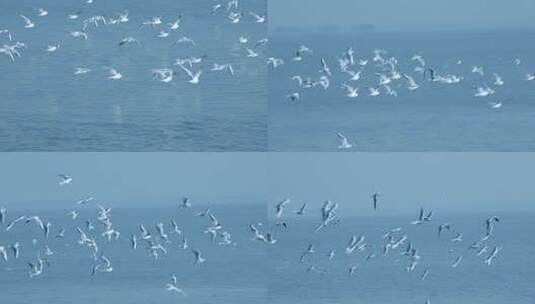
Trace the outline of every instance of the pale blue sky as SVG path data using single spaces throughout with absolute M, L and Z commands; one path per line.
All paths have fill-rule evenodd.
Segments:
M 498 0 L 452 0 L 446 1 L 436 0 L 313 0 L 270 0 L 268 6 L 270 28 L 285 26 L 314 27 L 329 25 L 348 27 L 361 24 L 373 24 L 379 28 L 396 29 L 460 29 L 483 28 L 509 28 L 526 27 L 535 28 L 535 1 L 529 0 L 512 0 L 508 1 Z
M 265 197 L 265 155 L 252 153 L 0 153 L 0 205 L 15 206 L 64 206 L 90 195 L 94 196 L 96 201 L 105 203 L 118 202 L 125 205 L 148 205 L 158 203 L 175 203 L 183 196 L 189 196 L 210 199 L 210 203 L 218 203 L 218 197 L 232 202 L 232 197 Z M 72 183 L 63 187 L 58 186 L 58 173 L 65 173 L 73 177 Z
M 230 202 L 235 198 L 257 198 L 251 202 L 268 201 L 271 207 L 286 196 L 294 199 L 290 210 L 297 209 L 304 200 L 317 207 L 328 199 L 338 202 L 346 209 L 365 214 L 371 211 L 371 193 L 381 191 L 380 204 L 385 213 L 417 211 L 420 206 L 442 211 L 499 210 L 535 210 L 535 186 L 535 153 L 268 153 L 162 153 L 0 153 L 0 205 L 30 207 L 38 206 L 42 208 L 71 206 L 77 200 L 89 195 L 94 196 L 98 202 L 146 206 L 158 203 L 175 203 L 184 195 L 207 200 L 211 203 Z M 75 180 L 64 188 L 58 185 L 57 173 L 70 174 Z

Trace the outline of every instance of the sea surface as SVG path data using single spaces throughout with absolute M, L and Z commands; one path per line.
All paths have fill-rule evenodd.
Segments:
M 409 216 L 345 217 L 340 219 L 340 224 L 314 234 L 314 230 L 319 224 L 319 218 L 288 219 L 288 229 L 278 234 L 278 243 L 268 249 L 271 275 L 268 284 L 269 303 L 370 303 L 401 304 L 424 303 L 428 300 L 433 304 L 476 303 L 534 303 L 535 293 L 532 287 L 535 275 L 535 262 L 532 257 L 535 252 L 532 245 L 531 235 L 535 232 L 535 226 L 530 219 L 533 215 L 504 214 L 487 244 L 491 250 L 496 243 L 504 247 L 489 267 L 481 257 L 477 257 L 474 251 L 466 249 L 485 233 L 484 221 L 489 215 L 475 214 L 438 215 L 434 221 L 418 226 L 408 224 L 413 219 Z M 383 256 L 384 233 L 396 227 L 404 227 L 402 231 L 395 234 L 396 241 L 404 234 L 422 257 L 413 272 L 407 272 L 404 268 L 411 263 L 402 253 L 406 249 L 407 242 Z M 365 243 L 372 245 L 362 252 L 356 251 L 347 256 L 345 249 L 352 235 L 365 237 Z M 453 231 L 444 234 L 437 238 L 437 228 L 441 221 L 450 222 Z M 303 263 L 299 263 L 299 258 L 309 244 L 315 245 L 315 253 L 306 257 Z M 463 241 L 458 243 L 450 242 L 457 232 L 464 233 Z M 461 263 L 455 268 L 450 267 L 458 256 L 463 256 Z M 430 270 L 426 280 L 419 280 L 426 267 Z M 330 261 L 327 256 L 331 250 L 335 250 L 335 257 Z M 349 275 L 350 266 L 356 266 L 357 270 L 353 275 Z M 376 256 L 367 262 L 365 258 L 373 252 Z M 306 271 L 313 264 L 315 271 Z
M 255 151 L 267 149 L 267 75 L 265 61 L 265 47 L 257 47 L 258 57 L 248 59 L 246 48 L 253 48 L 257 41 L 267 37 L 267 24 L 256 23 L 249 10 L 261 15 L 266 14 L 266 0 L 240 1 L 239 10 L 247 12 L 237 24 L 231 23 L 225 5 L 215 14 L 211 13 L 213 1 L 183 1 L 159 0 L 149 2 L 140 0 L 94 1 L 92 5 L 81 1 L 62 0 L 45 2 L 23 0 L 19 1 L 1 1 L 0 6 L 0 29 L 10 29 L 14 40 L 24 42 L 28 48 L 20 50 L 22 57 L 12 62 L 8 56 L 0 53 L 0 151 Z M 81 31 L 83 20 L 101 14 L 109 19 L 124 11 L 129 11 L 129 22 L 116 25 L 91 25 L 87 30 L 88 40 L 70 37 L 70 31 Z M 198 85 L 188 83 L 189 77 L 175 63 L 176 58 L 187 58 L 206 57 L 192 69 L 203 71 Z M 171 83 L 164 83 L 153 79 L 151 69 L 173 68 L 177 73 Z M 161 30 L 169 31 L 168 23 L 173 22 L 182 15 L 181 27 L 166 38 L 157 37 Z M 213 63 L 232 64 L 235 74 L 210 71 Z M 162 17 L 162 25 L 140 27 L 141 23 L 157 16 Z M 124 78 L 117 80 L 109 80 L 108 67 L 116 68 Z M 119 41 L 128 36 L 136 38 L 140 43 L 119 47 Z M 185 35 L 196 42 L 196 47 L 186 43 L 171 44 Z M 26 29 L 20 14 L 28 16 L 35 24 L 35 28 Z M 73 75 L 77 67 L 92 69 L 90 73 L 83 75 Z M 37 8 L 43 6 L 50 13 L 43 17 L 37 16 Z M 60 44 L 60 48 L 51 54 L 44 50 L 47 46 Z M 0 35 L 0 45 L 10 44 L 7 35 Z M 79 19 L 69 20 L 66 15 L 79 12 Z M 240 35 L 246 37 L 249 41 L 244 44 L 239 42 Z
M 104 229 L 96 219 L 97 213 L 94 205 L 77 208 L 79 216 L 75 221 L 65 214 L 72 209 L 57 209 L 45 211 L 27 209 L 23 210 L 8 208 L 8 220 L 21 215 L 38 215 L 45 221 L 50 221 L 53 225 L 49 239 L 45 240 L 41 231 L 35 224 L 18 223 L 8 232 L 0 230 L 0 245 L 8 246 L 18 241 L 22 246 L 20 259 L 14 260 L 10 248 L 8 264 L 0 258 L 0 292 L 3 303 L 23 303 L 42 302 L 59 304 L 64 303 L 157 303 L 176 302 L 199 303 L 265 303 L 267 291 L 267 266 L 265 259 L 266 245 L 250 241 L 248 225 L 252 223 L 265 222 L 266 214 L 263 202 L 248 201 L 239 203 L 204 205 L 181 210 L 175 206 L 135 207 L 117 207 L 112 205 L 111 220 L 117 230 L 121 232 L 119 239 L 108 242 L 100 234 Z M 145 242 L 138 238 L 138 249 L 133 251 L 130 244 L 130 234 L 140 234 L 138 225 L 143 224 L 157 240 L 157 233 L 155 227 L 158 222 L 164 223 L 170 243 L 162 243 L 169 252 L 156 260 L 150 256 Z M 110 258 L 114 269 L 109 273 L 101 273 L 91 276 L 91 270 L 95 262 L 86 246 L 79 245 L 76 227 L 82 228 L 90 237 L 94 237 L 99 245 L 99 252 Z M 223 230 L 230 232 L 236 245 L 223 246 L 211 241 L 209 235 L 202 232 L 211 224 L 208 218 L 194 216 L 208 206 L 223 226 Z M 45 243 L 55 254 L 46 257 L 50 264 L 40 275 L 28 280 L 28 262 L 36 263 L 36 251 L 40 250 L 43 257 Z M 177 286 L 183 289 L 187 296 L 166 290 L 165 285 L 170 281 L 171 273 L 177 276 Z M 206 262 L 195 265 L 191 247 L 200 250 Z M 182 237 L 172 232 L 170 220 L 175 220 L 182 231 Z M 63 239 L 54 237 L 61 226 L 67 230 Z M 86 230 L 84 219 L 92 220 L 95 230 Z M 189 249 L 178 248 L 183 237 L 188 239 Z M 37 245 L 31 244 L 35 237 Z
M 275 151 L 336 151 L 339 144 L 335 133 L 340 132 L 358 144 L 351 150 L 366 151 L 535 151 L 535 137 L 532 131 L 535 127 L 535 81 L 525 81 L 525 75 L 535 71 L 535 55 L 533 51 L 535 33 L 527 31 L 489 31 L 485 32 L 436 32 L 392 33 L 358 32 L 351 34 L 274 33 L 270 35 L 270 55 L 285 60 L 284 66 L 269 71 L 269 149 Z M 377 84 L 372 53 L 374 49 L 386 50 L 385 59 L 395 57 L 398 61 L 398 71 L 410 74 L 421 87 L 412 92 L 405 88 L 406 81 L 402 79 L 393 84 L 392 88 L 398 92 L 398 97 L 386 96 L 383 89 L 380 96 L 369 97 L 368 87 Z M 423 80 L 421 75 L 413 72 L 415 63 L 410 60 L 415 53 L 423 56 L 427 67 L 431 67 L 440 75 L 453 74 L 465 77 L 459 84 L 428 83 Z M 349 75 L 339 72 L 337 60 L 349 47 L 353 47 L 356 59 L 369 59 L 368 65 L 364 69 L 361 80 L 356 82 L 347 81 Z M 299 75 L 317 80 L 320 75 L 320 57 L 325 58 L 333 74 L 328 91 L 319 88 L 299 90 L 296 81 L 289 80 L 292 76 Z M 347 97 L 341 87 L 343 81 L 360 87 L 360 96 L 353 99 Z M 487 84 L 496 91 L 490 97 L 474 97 L 475 87 Z M 291 59 L 301 44 L 309 47 L 314 54 L 304 54 L 302 61 L 296 62 Z M 301 97 L 298 102 L 290 102 L 285 95 L 300 91 Z M 492 73 L 498 73 L 506 83 L 502 86 L 495 86 Z M 471 72 L 472 66 L 483 66 L 485 75 L 481 76 Z M 489 106 L 499 100 L 504 100 L 501 108 L 494 109 Z M 517 58 L 521 60 L 519 66 L 514 63 Z
M 535 228 L 532 214 L 502 213 L 488 242 L 489 249 L 498 244 L 504 247 L 490 266 L 484 264 L 482 259 L 466 248 L 485 233 L 484 220 L 490 215 L 481 213 L 439 214 L 431 222 L 416 226 L 408 223 L 415 218 L 405 214 L 369 217 L 342 215 L 338 224 L 313 233 L 319 222 L 313 210 L 303 217 L 283 215 L 282 219 L 268 219 L 265 204 L 257 201 L 226 204 L 200 204 L 187 209 L 180 209 L 175 206 L 127 207 L 123 204 L 112 205 L 111 220 L 122 237 L 109 243 L 100 234 L 103 228 L 96 221 L 96 207 L 89 205 L 78 208 L 79 216 L 75 221 L 65 214 L 72 209 L 8 209 L 8 220 L 21 215 L 38 215 L 44 220 L 53 223 L 51 237 L 46 241 L 36 225 L 20 223 L 9 231 L 0 230 L 0 245 L 8 246 L 17 241 L 22 245 L 21 256 L 16 261 L 9 250 L 9 263 L 0 260 L 0 291 L 3 303 L 31 303 L 36 301 L 50 303 L 163 303 L 167 302 L 208 303 L 424 303 L 429 300 L 433 303 L 530 303 L 534 302 L 533 280 L 535 273 L 534 249 L 532 238 Z M 138 250 L 131 249 L 129 239 L 132 233 L 139 234 L 138 225 L 142 223 L 156 236 L 155 226 L 157 222 L 163 222 L 169 235 L 168 252 L 157 260 L 150 256 L 143 241 L 138 240 Z M 97 239 L 101 253 L 110 258 L 114 268 L 113 272 L 90 275 L 94 262 L 86 247 L 77 243 L 76 227 L 84 227 L 85 218 L 93 221 L 96 229 L 86 232 Z M 398 226 L 404 227 L 394 238 L 406 236 L 422 258 L 413 272 L 405 272 L 409 260 L 400 254 L 405 249 L 406 243 L 384 256 L 382 252 L 383 233 Z M 212 242 L 204 231 L 210 220 L 194 215 L 209 206 L 223 226 L 223 230 L 230 232 L 236 245 L 222 246 Z M 27 262 L 34 261 L 37 249 L 44 253 L 43 245 L 47 243 L 55 254 L 46 257 L 50 263 L 42 275 L 29 279 Z M 178 248 L 181 237 L 172 233 L 169 222 L 174 219 L 189 241 L 189 246 L 200 250 L 206 259 L 205 263 L 194 265 L 192 252 Z M 364 251 L 348 255 L 343 251 L 352 235 L 365 235 L 365 242 L 371 245 Z M 255 224 L 262 234 L 270 230 L 277 242 L 271 245 L 253 240 L 248 224 Z M 186 292 L 186 296 L 165 290 L 165 286 L 173 272 L 177 277 L 178 285 Z M 453 229 L 437 239 L 437 225 L 448 221 Z M 315 253 L 306 257 L 303 263 L 299 263 L 299 257 L 309 244 L 315 244 Z M 59 227 L 66 227 L 65 238 L 54 238 Z M 457 232 L 463 233 L 463 242 L 450 242 Z M 456 269 L 450 265 L 461 254 L 464 258 Z M 430 270 L 426 280 L 418 279 L 426 267 Z M 351 276 L 347 272 L 353 264 L 358 270 Z M 335 250 L 335 257 L 330 261 L 327 257 L 330 250 Z M 287 222 L 287 228 L 274 225 L 280 221 Z M 377 256 L 366 262 L 366 257 L 373 252 Z M 317 271 L 306 272 L 312 264 Z

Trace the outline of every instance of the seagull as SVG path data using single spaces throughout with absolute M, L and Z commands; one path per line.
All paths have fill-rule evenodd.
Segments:
M 290 101 L 298 101 L 300 97 L 300 94 L 297 92 L 290 94 L 286 96 Z
M 274 244 L 278 241 L 274 239 L 271 233 L 267 232 L 266 235 L 265 242 L 269 244 Z
M 267 61 L 268 65 L 270 65 L 275 69 L 284 64 L 284 60 L 283 60 L 279 58 L 271 57 L 269 57 Z
M 418 62 L 420 66 L 424 67 L 426 64 L 426 63 L 422 56 L 420 55 L 414 55 L 411 59 L 412 61 L 416 61 Z
M 234 71 L 232 65 L 230 64 L 221 64 L 213 63 L 212 69 L 210 70 L 215 71 L 224 71 L 226 68 L 232 76 L 233 74 L 234 76 Z
M 498 245 L 496 245 L 485 261 L 486 264 L 490 266 L 493 260 L 501 249 L 502 249 L 502 247 Z
M 62 174 L 58 174 L 58 176 L 61 180 L 60 179 L 59 185 L 62 186 L 70 184 L 72 181 L 72 177 L 71 177 L 67 175 Z
M 169 36 L 169 32 L 164 31 L 160 31 L 158 35 L 159 38 L 165 38 Z
M 13 252 L 13 255 L 15 259 L 18 259 L 20 254 L 20 247 L 21 247 L 19 242 L 14 242 L 16 243 L 12 245 L 11 248 Z
M 407 80 L 408 84 L 407 89 L 411 90 L 415 90 L 419 88 L 419 86 L 414 80 L 414 79 L 406 74 L 403 73 L 402 76 Z
M 121 79 L 122 78 L 122 74 L 115 69 L 114 68 L 110 68 L 108 69 L 109 73 L 108 79 L 115 80 Z
M 23 15 L 19 15 L 22 19 L 23 17 L 24 23 L 25 21 L 25 26 L 23 27 L 28 28 L 34 28 L 35 26 L 35 25 L 30 19 Z
M 78 19 L 80 14 L 81 14 L 81 12 L 77 12 L 73 14 L 69 14 L 68 17 L 67 15 L 68 19 L 73 20 Z
M 372 196 L 373 204 L 374 211 L 377 210 L 378 198 L 380 195 L 380 193 L 379 192 L 375 192 Z
M 74 31 L 70 32 L 70 35 L 75 38 L 83 38 L 85 40 L 89 39 L 88 38 L 88 37 L 87 33 L 86 33 L 82 31 Z
M 489 104 L 492 109 L 496 109 L 502 107 L 503 103 L 503 101 L 501 100 L 499 100 L 495 102 Z
M 463 234 L 461 233 L 457 233 L 457 234 L 452 240 L 451 238 L 451 242 L 461 242 L 463 239 Z
M 484 73 L 483 67 L 477 66 L 473 66 L 472 69 L 472 73 L 476 73 L 482 75 L 483 77 Z
M 494 225 L 495 222 L 499 222 L 500 221 L 498 217 L 496 216 L 492 216 L 485 220 L 487 235 L 491 235 L 493 231 Z
M 429 273 L 429 269 L 427 268 L 426 268 L 420 277 L 420 280 L 425 280 L 427 277 Z
M 337 131 L 336 135 L 338 138 L 340 142 L 338 149 L 349 149 L 351 148 L 356 144 L 354 143 L 349 142 L 348 138 L 341 133 Z
M 4 225 L 3 224 L 5 223 L 6 215 L 6 210 L 8 210 L 4 207 L 0 208 L 0 224 Z
M 484 246 L 480 249 L 479 250 L 476 255 L 479 256 L 484 255 L 482 254 L 487 253 L 488 249 L 488 246 Z
M 359 95 L 358 90 L 359 92 L 359 87 L 354 87 L 346 84 L 342 84 L 342 87 L 346 89 L 346 96 L 352 98 L 358 97 Z
M 132 249 L 136 250 L 137 248 L 137 240 L 136 235 L 132 234 L 131 237 L 131 245 Z
M 42 17 L 43 16 L 44 16 L 48 15 L 48 11 L 42 8 L 39 8 L 38 11 L 38 15 Z
M 494 78 L 495 76 L 495 80 L 494 84 L 498 86 L 502 86 L 504 83 L 504 82 L 500 76 L 496 73 L 493 73 Z
M 362 70 L 360 70 L 357 72 L 350 70 L 346 70 L 346 74 L 347 73 L 352 76 L 351 77 L 350 79 L 353 81 L 357 81 L 360 80 L 361 76 Z
M 192 46 L 196 46 L 196 42 L 192 39 L 188 37 L 184 36 L 176 40 L 172 45 L 173 46 L 179 43 L 188 43 L 192 45 Z
M 163 69 L 155 69 L 151 70 L 152 74 L 153 74 L 153 78 L 157 79 L 162 82 L 167 83 L 171 82 L 173 78 L 174 72 L 172 69 L 165 68 Z
M 187 238 L 183 238 L 181 243 L 180 248 L 184 250 L 188 249 L 188 243 Z
M 175 30 L 179 29 L 180 25 L 181 18 L 178 18 L 178 19 L 171 23 L 166 24 L 170 26 L 170 30 Z
M 428 215 L 424 215 L 424 209 L 422 208 L 421 207 L 418 220 L 412 221 L 411 224 L 417 225 L 422 224 L 427 221 L 430 221 L 433 214 L 433 212 L 431 211 L 426 214 Z
M 321 58 L 321 62 L 322 68 L 321 72 L 325 73 L 326 74 L 330 77 L 331 77 L 331 73 L 329 68 L 327 64 L 325 59 L 323 58 Z
M 380 91 L 376 88 L 374 87 L 370 87 L 369 90 L 370 91 L 369 95 L 372 96 L 376 96 L 380 95 Z
M 254 235 L 254 239 L 253 237 L 252 240 L 256 240 L 258 241 L 265 242 L 266 240 L 265 238 L 253 224 L 251 224 L 250 223 L 249 228 Z
M 175 233 L 179 235 L 179 237 L 182 233 L 182 232 L 179 228 L 177 224 L 173 219 L 171 222 L 172 228 L 173 226 L 173 231 L 171 231 L 171 233 Z
M 74 221 L 77 217 L 78 215 L 78 213 L 76 211 L 72 211 L 68 213 L 65 215 L 71 216 Z
M 94 200 L 95 199 L 91 196 L 89 197 L 88 197 L 84 199 L 77 201 L 76 204 L 81 205 L 86 204 Z
M 5 247 L 0 245 L 0 253 L 2 257 L 5 262 L 8 262 L 8 258 L 6 249 L 5 248 Z
M 179 65 L 189 76 L 191 78 L 189 81 L 189 83 L 194 84 L 198 84 L 200 80 L 201 79 L 199 79 L 202 73 L 202 70 L 197 71 L 195 74 L 184 66 L 183 65 Z
M 42 259 L 38 257 L 38 265 L 32 264 L 33 263 L 28 263 L 28 264 L 30 268 L 29 273 L 29 277 L 30 279 L 41 274 L 44 266 L 43 260 Z
M 279 218 L 282 216 L 282 211 L 283 213 L 284 208 L 291 200 L 288 198 L 286 198 L 280 202 L 276 205 L 276 217 Z
M 57 238 L 63 238 L 65 236 L 65 232 L 66 232 L 65 228 L 61 227 L 59 231 L 58 230 L 58 234 L 54 237 Z
M 475 87 L 477 91 L 474 95 L 474 96 L 479 97 L 485 97 L 494 94 L 494 90 L 491 88 L 487 86 L 483 87 L 481 86 L 477 86 L 479 87 Z
M 45 230 L 45 226 L 39 216 L 33 216 L 26 218 L 26 219 L 25 223 L 28 224 L 28 223 L 35 222 L 39 227 L 40 228 L 44 231 Z
M 207 260 L 201 256 L 201 252 L 195 249 L 192 249 L 193 255 L 194 253 L 195 260 L 194 264 L 199 264 L 204 262 Z
M 223 5 L 219 3 L 215 5 L 213 5 L 211 10 L 212 14 L 215 14 L 222 6 Z
M 105 268 L 102 269 L 102 267 L 104 267 L 102 263 L 100 267 L 99 266 L 100 272 L 112 272 L 113 270 L 112 264 L 110 259 L 103 255 L 101 255 L 100 259 L 103 260 L 106 265 L 105 264 Z
M 525 77 L 526 81 L 530 81 L 535 80 L 535 73 L 527 73 Z
M 306 255 L 314 254 L 315 252 L 315 248 L 313 244 L 309 244 L 306 250 L 304 251 L 299 260 L 300 263 L 304 262 Z
M 231 21 L 231 23 L 235 24 L 239 23 L 244 14 L 242 13 L 230 12 L 228 16 L 228 17 Z
M 10 41 L 14 40 L 12 38 L 11 32 L 9 30 L 5 29 L 4 30 L 0 30 L 0 35 L 3 34 L 7 34 L 8 36 L 9 41 Z
M 140 28 L 145 27 L 143 26 L 149 25 L 153 27 L 157 26 L 158 25 L 162 24 L 161 17 L 154 17 L 149 20 L 143 22 Z
M 251 58 L 258 57 L 258 53 L 253 50 L 249 48 L 246 49 L 247 53 L 247 57 L 253 57 Z
M 450 226 L 448 223 L 443 223 L 445 224 L 441 224 L 438 229 L 438 236 L 440 239 L 440 236 L 443 230 L 446 229 L 449 231 L 451 227 Z
M 296 214 L 299 215 L 303 215 L 304 213 L 304 211 L 307 205 L 308 204 L 304 203 L 303 204 L 300 209 L 296 211 Z
M 167 283 L 166 285 L 166 289 L 169 291 L 173 291 L 182 294 L 184 296 L 186 296 L 186 293 L 180 288 L 176 286 L 178 285 L 171 283 Z
M 454 262 L 451 266 L 452 268 L 456 268 L 460 263 L 462 260 L 462 256 L 458 256 Z
M 45 51 L 50 52 L 54 52 L 60 48 L 60 47 L 59 43 L 58 45 L 48 45 L 46 49 L 45 50 Z
M 333 250 L 331 250 L 328 255 L 328 259 L 331 260 L 335 257 L 335 251 Z
M 22 215 L 24 216 L 21 216 L 15 219 L 8 223 L 6 227 L 6 231 L 8 231 L 18 222 L 22 221 L 26 219 L 26 216 Z
M 129 36 L 124 38 L 119 42 L 119 46 L 123 46 L 128 44 L 137 43 L 138 45 L 140 44 L 138 40 L 136 38 Z
M 257 23 L 265 23 L 267 19 L 266 15 L 259 15 L 253 12 L 249 12 L 250 15 L 254 17 Z
M 183 199 L 182 197 L 181 204 L 180 203 L 179 208 L 187 208 L 191 207 L 191 202 L 190 204 L 189 198 L 185 197 Z

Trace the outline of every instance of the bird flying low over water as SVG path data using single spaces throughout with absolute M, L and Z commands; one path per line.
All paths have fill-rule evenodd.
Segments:
M 72 181 L 72 177 L 71 177 L 67 175 L 62 174 L 58 174 L 58 176 L 60 179 L 59 185 L 62 186 L 70 184 Z

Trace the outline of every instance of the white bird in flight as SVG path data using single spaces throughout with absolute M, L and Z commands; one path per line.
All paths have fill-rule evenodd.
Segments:
M 72 177 L 69 176 L 64 174 L 58 174 L 59 179 L 60 177 L 59 185 L 62 186 L 70 184 L 72 181 Z
M 182 65 L 179 65 L 181 69 L 185 71 L 189 76 L 191 78 L 189 81 L 189 83 L 194 84 L 198 84 L 200 80 L 200 77 L 202 73 L 202 70 L 200 70 L 195 73 L 194 73 L 189 69 Z
M 350 142 L 348 138 L 346 136 L 339 132 L 336 133 L 336 134 L 340 142 L 338 149 L 349 149 L 355 146 L 356 144 L 357 143 L 351 142 Z
M 23 15 L 19 15 L 22 19 L 23 17 L 24 23 L 25 21 L 25 26 L 23 27 L 28 28 L 34 28 L 35 26 L 35 24 L 27 17 Z

